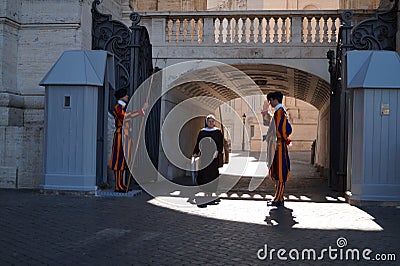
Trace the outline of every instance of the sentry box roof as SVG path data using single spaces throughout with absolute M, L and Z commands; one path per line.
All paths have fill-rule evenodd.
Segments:
M 347 88 L 400 88 L 400 57 L 395 51 L 348 51 L 346 57 L 347 55 Z
M 86 85 L 103 86 L 107 60 L 107 56 L 112 56 L 107 51 L 99 50 L 73 50 L 69 51 L 65 51 L 41 81 L 39 84 L 43 86 L 48 85 Z

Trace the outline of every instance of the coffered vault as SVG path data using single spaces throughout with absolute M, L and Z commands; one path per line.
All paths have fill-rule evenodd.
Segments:
M 217 71 L 213 68 L 201 69 L 189 74 L 192 77 L 185 76 L 185 80 L 192 80 L 192 82 L 185 82 L 176 87 L 175 92 L 176 95 L 181 94 L 180 98 L 187 98 L 203 96 L 208 97 L 206 101 L 207 105 L 214 108 L 220 105 L 221 101 L 224 102 L 243 96 L 248 96 L 262 93 L 265 95 L 270 92 L 278 90 L 283 92 L 287 96 L 293 97 L 309 103 L 319 110 L 328 102 L 330 88 L 328 82 L 314 75 L 298 69 L 283 66 L 268 64 L 242 64 L 240 65 L 233 65 L 233 67 L 223 68 L 227 71 Z M 224 85 L 220 85 L 222 80 L 227 80 L 237 91 L 231 89 Z M 250 79 L 244 79 L 242 75 L 237 76 L 238 70 L 247 75 Z

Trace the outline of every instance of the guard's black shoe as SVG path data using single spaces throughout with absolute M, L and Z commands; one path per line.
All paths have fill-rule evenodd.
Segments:
M 210 202 L 207 203 L 210 205 L 217 205 L 220 203 L 218 201 L 214 200 Z
M 274 207 L 284 206 L 284 203 L 280 201 L 270 201 L 272 202 L 268 202 L 267 205 L 268 206 L 276 206 Z

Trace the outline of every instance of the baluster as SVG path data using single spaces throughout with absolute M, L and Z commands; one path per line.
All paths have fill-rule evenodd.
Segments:
M 214 39 L 215 43 L 219 43 L 219 39 L 220 35 L 219 28 L 220 22 L 219 18 L 216 18 L 214 21 Z
M 181 23 L 179 19 L 176 19 L 175 24 L 175 42 L 179 42 L 180 34 L 180 25 Z
M 204 26 L 203 21 L 200 17 L 197 22 L 197 36 L 198 40 L 197 41 L 198 43 L 202 43 L 203 41 L 203 30 Z
M 307 33 L 308 31 L 307 39 L 307 43 L 310 42 L 312 42 L 313 38 L 313 28 L 312 26 L 313 18 L 309 19 L 308 18 Z
M 335 39 L 337 43 L 339 39 L 339 37 L 338 39 L 340 25 L 341 23 L 340 18 L 337 18 L 335 21 Z
M 176 34 L 177 30 L 177 20 L 174 20 L 173 23 L 173 33 L 172 31 L 173 35 L 173 41 L 176 42 L 177 40 L 176 41 L 176 36 L 177 32 Z
M 200 35 L 202 30 L 202 22 L 200 18 L 196 19 L 193 19 L 193 28 L 194 26 L 193 35 L 193 42 L 201 43 L 199 41 L 199 39 L 201 39 Z
M 330 42 L 328 34 L 328 18 L 324 17 L 326 18 L 322 18 L 323 20 L 323 37 L 322 42 L 324 43 L 328 43 Z
M 230 41 L 231 43 L 235 43 L 236 41 L 237 29 L 236 25 L 237 26 L 236 20 L 235 18 L 231 18 L 230 22 L 231 24 L 231 37 Z
M 290 40 L 290 20 L 287 16 L 287 18 L 283 20 L 283 38 L 282 38 L 284 43 L 288 43 Z
M 259 23 L 258 28 L 258 35 L 257 39 L 259 39 L 259 42 L 262 43 L 262 33 L 263 29 L 262 20 L 264 18 L 260 17 L 262 18 L 258 18 Z
M 330 34 L 329 33 L 330 41 L 331 42 L 336 42 L 335 30 L 336 30 L 334 21 L 331 17 L 330 20 L 329 28 Z
M 228 29 L 227 31 L 228 25 L 228 20 L 229 19 L 225 18 L 223 20 L 222 26 L 223 24 L 223 43 L 226 43 L 228 39 Z
M 243 39 L 244 32 L 243 31 L 243 27 L 244 23 L 242 18 L 239 18 L 237 24 L 237 29 L 238 27 L 237 33 L 238 43 L 242 43 Z
M 230 19 L 226 19 L 226 41 L 224 41 L 228 43 L 231 42 L 231 21 Z
M 188 25 L 188 20 L 185 18 L 182 23 L 182 42 L 186 42 L 187 41 Z M 190 31 L 189 32 L 190 34 Z
M 273 43 L 274 34 L 273 30 L 274 24 L 275 23 L 273 17 L 271 17 L 268 21 L 268 26 L 267 28 L 268 38 L 267 38 L 269 43 Z
M 224 38 L 223 34 L 224 36 L 223 27 L 223 19 L 218 19 L 220 20 L 219 29 L 219 43 L 223 43 Z
M 256 18 L 249 18 L 249 43 L 254 43 L 254 36 L 255 38 L 254 33 L 255 28 L 254 25 L 254 19 Z
M 314 43 L 320 42 L 320 20 L 317 18 L 315 18 L 315 34 Z
M 256 29 L 255 29 L 257 32 L 256 36 L 255 36 L 257 43 L 261 43 L 262 41 L 261 33 L 262 29 L 262 18 L 257 18 L 257 20 Z
M 252 39 L 251 42 L 253 43 L 257 43 L 258 39 L 258 18 L 254 18 L 252 19 L 251 28 L 251 33 L 252 31 L 251 38 Z
M 285 25 L 286 29 L 285 31 L 286 43 L 287 43 L 291 42 L 291 30 L 292 32 L 291 27 L 292 27 L 291 20 L 288 16 L 285 21 Z
M 193 19 L 187 19 L 186 28 L 185 42 L 189 42 L 192 43 L 194 38 L 193 34 L 195 30 L 195 25 L 193 23 Z M 183 29 L 185 30 L 185 26 Z
M 249 19 L 248 28 L 248 43 L 254 43 L 254 28 L 253 24 L 254 18 L 247 18 Z
M 172 42 L 173 26 L 173 21 L 170 19 L 169 18 L 167 25 L 167 40 L 169 43 Z
M 327 42 L 330 43 L 332 42 L 332 21 L 331 17 L 328 17 L 327 21 L 326 19 L 326 30 Z
M 246 18 L 245 22 L 244 23 L 244 30 L 245 38 L 245 42 L 248 43 L 250 42 L 250 35 L 251 33 L 250 28 L 251 28 L 250 26 L 251 22 L 250 18 Z
M 266 25 L 266 42 L 271 43 L 272 43 L 271 37 L 272 35 L 271 36 L 272 29 L 271 25 L 272 21 L 272 18 L 270 18 L 266 20 L 267 24 Z
M 279 42 L 279 25 L 278 27 L 279 17 L 278 19 L 274 19 L 274 31 L 273 42 L 275 43 Z
M 278 43 L 282 43 L 284 38 L 283 33 L 284 35 L 285 26 L 283 22 L 283 19 L 282 18 L 278 18 Z
M 175 42 L 176 40 L 176 36 L 175 38 L 176 32 L 176 21 L 173 19 L 171 19 L 172 23 L 171 34 L 171 42 Z
M 301 38 L 303 43 L 306 43 L 307 42 L 308 28 L 308 20 L 305 16 L 302 21 L 302 38 Z
M 262 28 L 261 33 L 261 39 L 262 43 L 265 43 L 266 42 L 267 34 L 267 26 L 268 26 L 266 18 L 264 17 L 262 20 L 261 24 Z
M 197 36 L 196 32 L 198 32 L 198 26 L 195 19 L 191 19 L 188 24 L 189 24 L 188 26 L 189 28 L 188 33 L 189 31 L 190 42 L 193 43 L 196 41 L 197 41 Z

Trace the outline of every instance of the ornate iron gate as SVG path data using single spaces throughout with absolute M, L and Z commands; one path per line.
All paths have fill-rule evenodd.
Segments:
M 338 191 L 345 191 L 347 188 L 347 161 L 352 158 L 347 158 L 348 150 L 350 143 L 348 143 L 349 125 L 352 121 L 349 113 L 352 109 L 353 92 L 346 89 L 346 82 L 343 78 L 346 67 L 345 55 L 348 50 L 396 50 L 397 17 L 398 5 L 398 0 L 395 0 L 393 6 L 389 11 L 377 13 L 376 17 L 365 20 L 353 27 L 351 21 L 353 13 L 350 11 L 345 11 L 342 16 L 343 25 L 339 28 L 339 38 L 335 56 L 335 52 L 331 50 L 328 53 L 331 91 L 330 102 L 330 173 L 329 182 L 331 187 Z
M 127 90 L 130 95 L 134 93 L 141 83 L 151 76 L 154 71 L 152 61 L 152 48 L 147 29 L 139 24 L 141 18 L 139 14 L 135 12 L 131 12 L 130 19 L 133 23 L 129 28 L 123 23 L 119 21 L 113 20 L 111 15 L 107 14 L 102 14 L 96 7 L 102 2 L 99 0 L 94 0 L 92 4 L 92 50 L 105 50 L 114 54 L 115 64 L 115 81 L 116 87 L 114 90 L 123 88 Z M 158 154 L 160 134 L 160 119 L 161 101 L 159 100 L 153 107 L 149 115 L 148 121 L 146 124 L 146 138 L 145 140 L 148 153 L 155 167 L 158 168 Z M 110 95 L 109 110 L 111 111 L 116 101 L 113 90 L 110 90 Z

